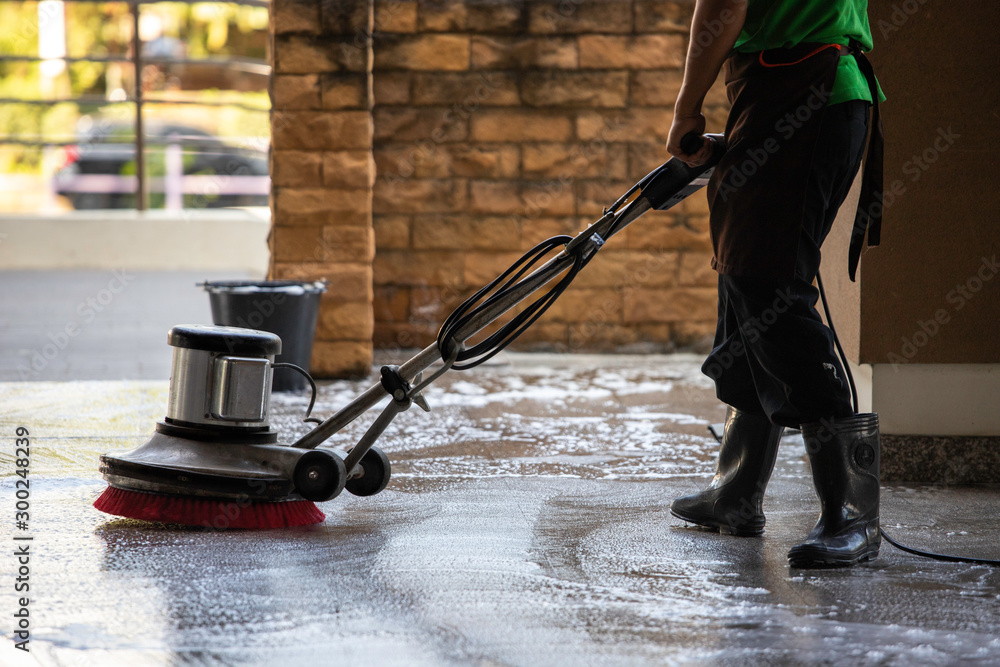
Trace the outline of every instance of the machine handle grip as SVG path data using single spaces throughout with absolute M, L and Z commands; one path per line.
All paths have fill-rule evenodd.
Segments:
M 692 131 L 686 134 L 681 138 L 680 147 L 686 154 L 691 155 L 697 153 L 702 147 L 704 141 L 703 136 L 696 132 Z
M 726 151 L 726 147 L 724 135 L 714 134 L 700 135 L 695 132 L 690 132 L 682 137 L 680 144 L 681 149 L 688 155 L 692 155 L 701 150 L 704 140 L 707 139 L 711 144 L 711 156 L 708 161 L 708 164 L 714 165 L 718 163 L 722 156 Z

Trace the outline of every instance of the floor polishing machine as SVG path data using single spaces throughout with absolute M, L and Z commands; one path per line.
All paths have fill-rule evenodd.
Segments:
M 374 444 L 396 415 L 415 405 L 428 410 L 420 392 L 446 371 L 471 369 L 498 353 L 540 317 L 609 239 L 648 211 L 669 209 L 704 186 L 726 149 L 722 135 L 688 135 L 682 145 L 690 154 L 699 151 L 702 141 L 710 142 L 711 159 L 695 168 L 674 157 L 648 174 L 611 205 L 598 220 L 576 236 L 554 236 L 529 251 L 500 276 L 466 300 L 445 321 L 435 342 L 401 365 L 382 366 L 379 382 L 294 442 L 282 443 L 269 421 L 271 379 L 282 341 L 272 333 L 234 327 L 185 325 L 172 327 L 167 339 L 174 352 L 166 414 L 147 443 L 129 452 L 103 454 L 99 468 L 109 486 L 94 505 L 104 512 L 136 519 L 219 528 L 267 528 L 317 523 L 325 517 L 312 503 L 332 500 L 344 490 L 362 497 L 382 492 L 390 478 L 390 461 Z M 390 400 L 345 457 L 319 446 L 388 396 Z M 496 324 L 503 316 L 533 296 L 533 301 L 501 324 Z

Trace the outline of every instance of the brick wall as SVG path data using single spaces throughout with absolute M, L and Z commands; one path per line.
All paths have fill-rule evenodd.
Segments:
M 421 347 L 432 341 L 441 322 L 464 298 L 493 278 L 529 247 L 553 235 L 578 233 L 639 178 L 666 159 L 663 147 L 680 81 L 693 0 L 541 0 L 274 0 L 272 7 L 273 62 L 272 163 L 273 198 L 272 277 L 327 278 L 333 285 L 323 301 L 313 367 L 320 377 L 366 371 L 375 347 Z M 711 271 L 705 197 L 698 194 L 673 211 L 646 215 L 612 240 L 553 307 L 517 344 L 522 349 L 543 347 L 567 350 L 673 349 L 703 343 L 714 328 L 716 275 Z M 722 130 L 727 108 L 719 86 L 708 99 L 709 129 Z
M 602 0 L 518 1 L 476 0 L 376 0 L 374 13 L 373 150 L 377 174 L 372 192 L 377 252 L 374 261 L 374 340 L 376 347 L 414 347 L 429 344 L 442 321 L 460 301 L 497 275 L 526 249 L 555 234 L 575 234 L 595 219 L 633 183 L 666 159 L 664 145 L 680 80 L 693 1 Z M 553 347 L 560 350 L 671 349 L 702 343 L 714 331 L 716 277 L 711 267 L 705 198 L 698 194 L 673 211 L 649 213 L 611 241 L 548 312 L 517 344 L 521 348 Z M 708 101 L 709 128 L 721 132 L 727 110 L 723 90 L 717 86 Z

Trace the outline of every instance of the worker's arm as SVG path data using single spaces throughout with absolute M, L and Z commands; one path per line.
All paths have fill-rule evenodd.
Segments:
M 724 62 L 729 55 L 744 25 L 748 0 L 697 0 L 694 12 L 683 80 L 679 94 L 674 106 L 674 115 L 666 146 L 668 152 L 693 166 L 704 163 L 710 156 L 710 148 L 706 142 L 698 153 L 688 155 L 680 147 L 681 138 L 690 132 L 704 134 L 706 121 L 702 113 L 703 100 L 715 81 Z

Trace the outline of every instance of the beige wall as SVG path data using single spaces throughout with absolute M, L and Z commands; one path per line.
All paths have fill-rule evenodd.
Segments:
M 864 256 L 861 300 L 860 361 L 867 363 L 1000 363 L 1000 267 L 993 262 L 1000 259 L 1000 89 L 998 82 L 1000 3 L 974 2 L 871 0 L 870 11 L 876 44 L 873 60 L 889 99 L 884 107 L 887 141 L 885 179 L 887 191 L 895 185 L 898 196 L 886 207 L 882 245 Z
M 901 435 L 1000 436 L 1000 265 L 1000 191 L 998 174 L 1000 88 L 994 75 L 1000 54 L 995 28 L 1000 20 L 1000 5 L 993 3 L 949 3 L 942 0 L 869 0 L 875 48 L 871 57 L 888 99 L 882 108 L 886 132 L 885 186 L 887 191 L 881 245 L 865 251 L 857 284 L 846 278 L 846 253 L 858 183 L 844 207 L 824 251 L 823 272 L 838 332 L 849 357 L 859 363 L 862 408 L 878 411 L 886 433 Z M 917 441 L 900 440 L 902 458 Z

